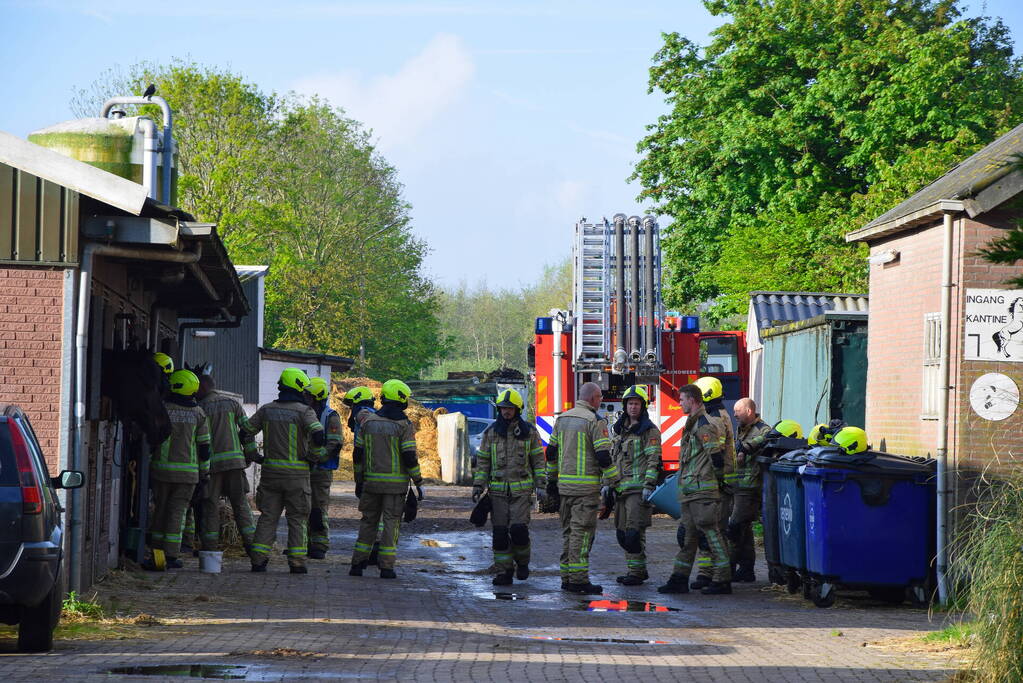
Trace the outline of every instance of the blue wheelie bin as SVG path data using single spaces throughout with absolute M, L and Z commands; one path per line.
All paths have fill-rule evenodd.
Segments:
M 778 437 L 767 442 L 757 458 L 757 462 L 762 469 L 762 504 L 761 515 L 765 560 L 768 566 L 768 578 L 773 584 L 786 585 L 786 578 L 781 559 L 779 540 L 779 516 L 776 482 L 771 467 L 785 452 L 807 448 L 806 440 L 786 437 Z
M 913 604 L 926 604 L 931 594 L 931 561 L 934 557 L 935 493 L 936 460 L 924 458 L 912 458 L 871 451 L 850 455 L 833 446 L 812 449 L 802 474 L 806 531 L 806 568 L 811 581 L 810 597 L 820 608 L 833 604 L 835 586 L 869 591 L 873 597 L 892 603 L 901 603 L 908 593 Z
M 806 571 L 806 530 L 804 516 L 804 493 L 800 470 L 807 463 L 807 450 L 801 449 L 785 453 L 770 469 L 775 481 L 778 515 L 778 533 L 780 562 L 785 572 L 785 585 L 790 593 L 796 593 L 803 584 Z

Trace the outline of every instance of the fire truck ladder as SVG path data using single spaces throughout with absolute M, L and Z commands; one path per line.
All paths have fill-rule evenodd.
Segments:
M 573 335 L 575 359 L 579 361 L 602 361 L 609 358 L 610 332 L 609 310 L 611 227 L 606 218 L 598 223 L 586 223 L 584 217 L 576 225 L 574 251 L 574 311 L 578 327 Z

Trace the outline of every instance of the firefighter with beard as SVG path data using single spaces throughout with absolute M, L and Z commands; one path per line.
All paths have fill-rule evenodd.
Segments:
M 614 517 L 618 543 L 625 550 L 627 573 L 616 578 L 618 583 L 628 586 L 641 585 L 648 577 L 645 550 L 645 531 L 651 524 L 651 507 L 647 502 L 656 487 L 661 465 L 661 436 L 659 430 L 650 419 L 648 413 L 648 395 L 645 387 L 637 385 L 627 389 L 623 396 L 624 412 L 611 429 L 612 450 L 621 478 L 618 484 Z
M 489 489 L 492 508 L 494 566 L 497 571 L 493 585 L 512 585 L 513 570 L 516 579 L 525 580 L 529 575 L 530 544 L 528 527 L 534 492 L 542 502 L 546 497 L 546 466 L 543 449 L 535 429 L 521 418 L 523 400 L 516 391 L 506 389 L 497 396 L 498 419 L 484 431 L 478 453 L 472 495 L 473 502 L 477 502 L 485 489 Z

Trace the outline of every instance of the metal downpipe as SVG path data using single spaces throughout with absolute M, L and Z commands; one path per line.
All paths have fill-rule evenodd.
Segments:
M 656 228 L 656 222 L 652 217 L 648 216 L 643 218 L 643 224 L 645 235 L 645 273 L 646 279 L 645 294 L 646 344 L 645 362 L 650 363 L 656 363 L 657 359 L 656 347 L 657 343 L 654 313 L 655 304 L 654 239 L 654 232 Z
M 947 605 L 950 598 L 948 582 L 948 550 L 947 546 L 948 528 L 947 512 L 948 508 L 948 418 L 951 388 L 950 383 L 950 341 L 951 337 L 950 322 L 953 291 L 956 285 L 952 281 L 953 221 L 953 212 L 946 211 L 943 215 L 942 294 L 941 311 L 940 368 L 939 373 L 941 384 L 938 429 L 938 442 L 936 451 L 937 463 L 936 577 L 940 605 Z
M 615 215 L 613 219 L 615 240 L 616 265 L 615 272 L 616 317 L 615 328 L 615 349 L 613 357 L 613 368 L 619 372 L 623 372 L 627 360 L 625 336 L 625 316 L 626 312 L 625 301 L 625 226 L 626 215 L 620 213 Z
M 630 255 L 631 295 L 630 300 L 630 337 L 629 341 L 630 357 L 634 362 L 640 361 L 642 350 L 642 343 L 640 337 L 639 315 L 640 311 L 640 242 L 639 238 L 640 220 L 638 216 L 633 216 L 628 219 L 631 246 Z

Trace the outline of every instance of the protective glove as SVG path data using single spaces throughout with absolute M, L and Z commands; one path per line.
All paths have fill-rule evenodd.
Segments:
M 424 498 L 424 494 L 423 489 L 421 485 L 416 485 L 417 499 L 418 501 L 422 501 Z
M 746 460 L 746 454 L 742 447 L 736 448 L 736 459 L 738 464 L 744 465 Z
M 642 492 L 642 499 L 644 503 L 648 503 L 651 497 L 655 490 L 651 488 L 644 488 Z
M 600 489 L 601 503 L 598 513 L 598 519 L 607 519 L 611 514 L 614 509 L 615 504 L 614 495 L 614 489 L 610 486 L 605 485 Z
M 536 496 L 539 503 L 542 504 L 546 503 L 548 495 L 545 489 L 541 487 L 535 489 Z
M 482 495 L 483 493 L 483 486 L 479 485 L 474 485 L 472 489 L 472 499 L 473 503 L 477 503 Z
M 356 482 L 355 489 L 355 494 L 357 498 L 361 498 L 361 494 L 363 489 L 363 484 L 360 480 L 359 482 Z

